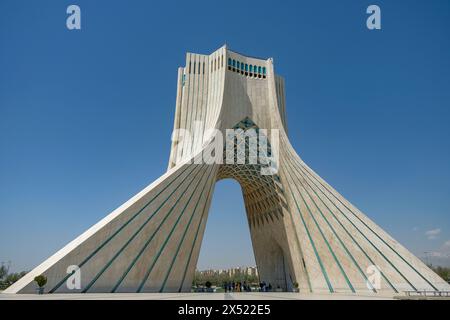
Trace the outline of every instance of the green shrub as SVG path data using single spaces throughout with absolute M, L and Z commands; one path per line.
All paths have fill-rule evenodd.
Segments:
M 34 278 L 34 280 L 40 288 L 44 287 L 47 282 L 47 277 L 46 277 L 43 275 L 39 275 Z

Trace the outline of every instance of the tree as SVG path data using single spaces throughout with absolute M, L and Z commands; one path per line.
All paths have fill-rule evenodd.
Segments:
M 8 272 L 8 269 L 7 268 L 3 263 L 0 268 L 0 280 L 2 280 L 7 276 Z
M 9 273 L 9 268 L 2 264 L 0 268 L 0 290 L 2 290 L 8 287 L 17 281 L 24 276 L 27 272 L 23 271 L 24 272 L 14 273 Z
M 430 265 L 429 267 L 442 278 L 446 281 L 449 282 L 450 280 L 450 268 L 446 267 L 443 267 L 439 266 L 435 267 Z
M 16 282 L 26 274 L 26 272 L 22 272 L 18 273 L 14 273 L 8 274 L 8 275 L 5 282 L 9 285 L 11 285 Z

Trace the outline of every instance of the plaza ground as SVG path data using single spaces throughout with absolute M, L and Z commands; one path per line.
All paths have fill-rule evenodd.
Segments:
M 393 300 L 394 296 L 368 295 L 359 295 L 337 294 L 330 295 L 322 294 L 305 294 L 286 292 L 251 292 L 249 293 L 122 293 L 116 293 L 112 294 L 106 293 L 65 294 L 49 294 L 45 295 L 29 294 L 6 294 L 0 293 L 0 300 Z

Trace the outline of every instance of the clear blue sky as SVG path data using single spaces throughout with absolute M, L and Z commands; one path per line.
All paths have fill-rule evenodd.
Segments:
M 435 251 L 444 256 L 450 249 L 450 205 L 450 4 L 449 0 L 417 1 L 192 1 L 97 1 L 74 0 L 35 1 L 1 0 L 0 9 L 0 261 L 12 260 L 12 270 L 30 269 L 63 246 L 162 174 L 167 166 L 175 104 L 177 67 L 184 64 L 185 52 L 210 53 L 225 43 L 232 49 L 246 54 L 274 58 L 276 71 L 286 78 L 288 124 L 292 142 L 304 160 L 333 186 L 415 254 L 422 256 L 424 251 Z M 200 256 L 199 268 L 254 264 L 254 260 L 239 185 L 233 181 L 218 182 Z M 66 9 L 69 4 L 79 4 L 82 12 L 82 31 L 70 31 L 65 27 Z M 366 7 L 377 3 L 382 9 L 382 31 L 370 31 L 365 27 Z M 439 258 L 437 263 L 450 264 L 449 259 Z

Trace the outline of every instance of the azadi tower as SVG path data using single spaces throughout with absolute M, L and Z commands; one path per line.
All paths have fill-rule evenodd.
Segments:
M 261 280 L 283 290 L 292 290 L 295 282 L 303 293 L 392 294 L 416 290 L 450 290 L 449 285 L 342 196 L 301 160 L 288 139 L 285 107 L 285 89 L 283 77 L 276 75 L 272 59 L 262 59 L 243 55 L 228 49 L 224 46 L 210 55 L 187 53 L 186 66 L 179 68 L 174 129 L 185 129 L 193 133 L 191 140 L 184 138 L 183 130 L 174 130 L 168 169 L 162 176 L 45 261 L 8 289 L 4 293 L 34 293 L 36 286 L 32 279 L 41 273 L 48 277 L 45 293 L 84 292 L 190 292 L 216 180 L 234 178 L 241 185 L 255 257 Z M 250 163 L 250 138 L 246 134 L 250 129 L 259 132 L 267 128 L 267 158 L 277 159 L 272 163 L 272 174 L 262 173 L 264 162 Z M 215 128 L 225 136 L 232 127 L 244 137 L 234 137 L 231 150 L 237 152 L 229 157 L 236 163 L 208 163 L 199 160 L 206 153 L 213 157 L 227 157 L 231 151 L 210 147 L 217 138 Z M 80 287 L 72 290 L 67 284 L 80 274 Z M 238 148 L 244 142 L 244 152 Z M 279 157 L 273 157 L 276 149 Z M 277 141 L 273 138 L 278 131 Z

